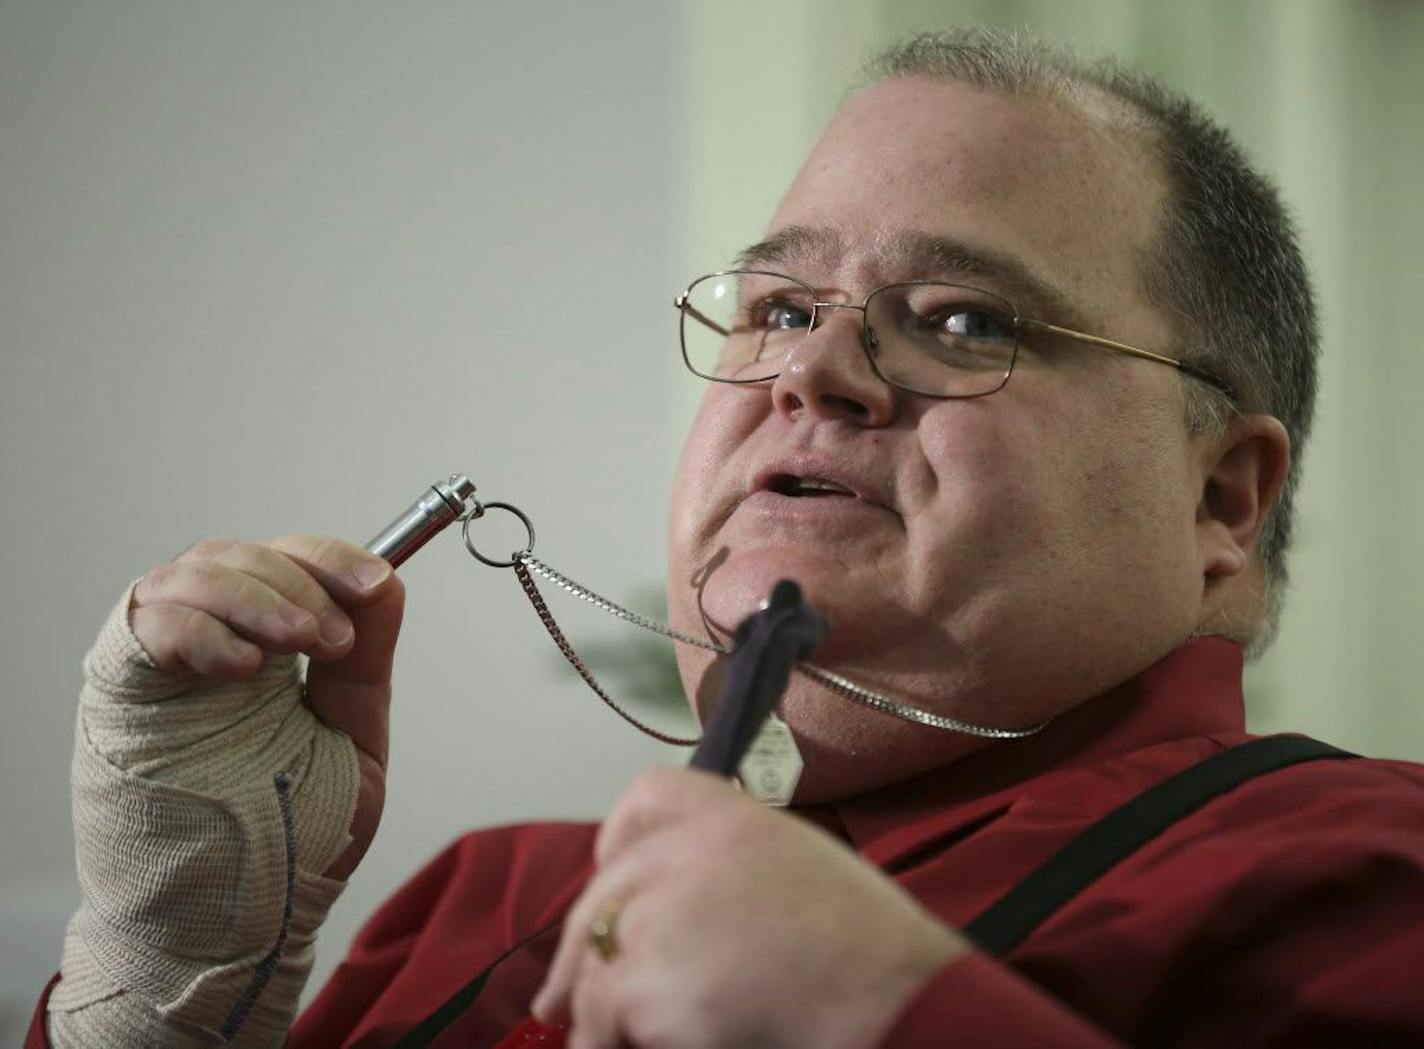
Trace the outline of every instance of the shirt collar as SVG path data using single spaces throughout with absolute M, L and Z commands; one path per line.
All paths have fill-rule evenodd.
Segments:
M 1238 643 L 1216 636 L 1190 640 L 1137 675 L 1060 717 L 1035 736 L 995 743 L 939 769 L 835 805 L 831 810 L 855 848 L 878 866 L 888 866 L 928 842 L 953 836 L 959 828 L 967 831 L 1008 806 L 1034 778 L 1051 771 L 1089 764 L 1166 741 L 1218 733 L 1244 732 L 1244 708 L 1241 687 L 1243 653 Z

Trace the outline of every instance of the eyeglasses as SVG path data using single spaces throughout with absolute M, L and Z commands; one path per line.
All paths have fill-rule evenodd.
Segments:
M 823 310 L 848 309 L 862 312 L 861 346 L 874 373 L 890 385 L 935 398 L 971 398 L 993 394 L 1005 385 L 1014 367 L 1022 332 L 1033 331 L 1078 341 L 1173 367 L 1235 400 L 1230 383 L 1192 364 L 1137 347 L 1020 316 L 1009 301 L 996 294 L 967 286 L 933 281 L 907 281 L 887 285 L 869 293 L 862 304 L 820 301 L 813 287 L 786 275 L 756 269 L 713 272 L 694 280 L 674 302 L 680 313 L 680 336 L 684 362 L 693 373 L 711 381 L 747 384 L 775 379 L 789 354 L 817 327 Z

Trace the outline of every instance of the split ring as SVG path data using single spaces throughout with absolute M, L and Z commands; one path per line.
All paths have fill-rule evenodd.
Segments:
M 522 558 L 531 554 L 535 543 L 535 529 L 529 517 L 516 507 L 508 503 L 495 501 L 482 503 L 477 499 L 472 499 L 473 504 L 462 518 L 462 535 L 465 546 L 471 555 L 484 564 L 497 568 L 512 567 L 519 563 Z M 493 559 L 482 554 L 475 546 L 470 535 L 470 526 L 473 521 L 483 517 L 487 509 L 503 509 L 519 518 L 527 532 L 527 544 L 522 550 L 516 550 L 508 560 Z

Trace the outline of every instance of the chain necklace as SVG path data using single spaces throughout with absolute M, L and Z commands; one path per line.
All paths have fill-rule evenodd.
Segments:
M 535 573 L 566 592 L 627 623 L 678 642 L 725 655 L 731 650 L 710 639 L 700 638 L 633 611 L 587 588 L 532 555 L 534 533 L 531 521 L 515 507 L 505 503 L 473 501 L 473 507 L 461 517 L 464 542 L 471 555 L 486 565 L 512 568 L 523 591 L 557 648 L 586 684 L 614 712 L 642 733 L 669 745 L 694 746 L 700 739 L 667 734 L 651 727 L 627 711 L 605 691 L 559 627 L 535 581 Z M 875 710 L 915 724 L 990 739 L 1018 739 L 1038 733 L 1048 722 L 1023 729 L 1007 729 L 979 725 L 912 707 L 882 693 L 861 686 L 839 674 L 808 663 L 800 663 L 795 670 L 844 697 Z M 477 550 L 469 534 L 470 523 L 483 517 L 488 508 L 501 508 L 517 516 L 528 531 L 528 544 L 505 560 L 492 560 Z

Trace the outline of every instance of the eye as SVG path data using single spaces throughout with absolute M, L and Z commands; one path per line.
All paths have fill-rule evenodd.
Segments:
M 749 311 L 753 327 L 766 330 L 785 330 L 804 329 L 810 326 L 812 316 L 810 308 L 785 300 L 767 299 L 758 303 Z
M 1014 338 L 1013 323 L 997 312 L 966 304 L 958 304 L 940 310 L 923 320 L 924 326 L 945 335 L 976 339 L 1000 340 Z
M 929 283 L 911 283 L 884 290 L 879 313 L 898 316 L 898 325 L 905 334 L 919 342 L 935 341 L 966 346 L 983 345 L 1015 340 L 1016 332 L 1011 306 L 988 293 L 953 285 Z

